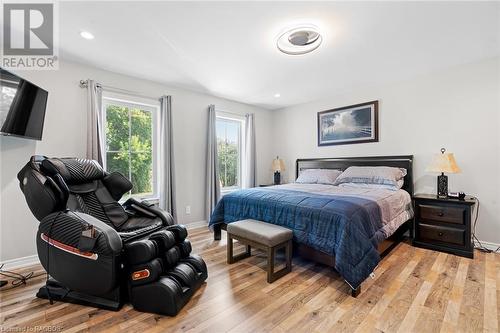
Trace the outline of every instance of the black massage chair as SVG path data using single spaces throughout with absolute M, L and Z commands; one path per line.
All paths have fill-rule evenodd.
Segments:
M 43 156 L 34 156 L 18 174 L 21 189 L 33 214 L 40 222 L 36 239 L 38 254 L 41 263 L 50 276 L 45 286 L 37 292 L 38 297 L 94 306 L 117 311 L 125 302 L 130 301 L 136 310 L 174 316 L 182 308 L 207 278 L 207 266 L 200 256 L 191 254 L 191 243 L 186 239 L 187 231 L 184 226 L 175 224 L 171 215 L 154 205 L 129 199 L 122 205 L 117 201 L 132 188 L 131 182 L 119 173 L 106 173 L 96 161 L 72 158 L 47 158 Z

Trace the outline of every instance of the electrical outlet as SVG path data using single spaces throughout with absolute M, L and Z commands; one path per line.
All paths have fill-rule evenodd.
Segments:
M 185 212 L 187 215 L 191 214 L 191 208 L 189 205 L 185 207 Z

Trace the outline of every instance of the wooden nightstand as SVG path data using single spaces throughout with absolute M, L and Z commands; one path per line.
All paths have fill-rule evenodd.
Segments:
M 448 252 L 473 259 L 472 222 L 472 212 L 477 200 L 468 196 L 463 200 L 451 198 L 439 198 L 435 195 L 421 194 L 416 194 L 414 198 L 415 211 L 414 236 L 413 245 L 434 250 Z

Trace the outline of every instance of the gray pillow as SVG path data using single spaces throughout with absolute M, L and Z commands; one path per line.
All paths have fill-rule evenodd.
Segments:
M 406 169 L 400 168 L 382 166 L 368 167 L 363 167 L 353 166 L 346 169 L 335 181 L 335 185 L 345 184 L 346 183 L 369 184 L 377 184 L 391 186 L 395 188 L 400 188 L 398 182 L 398 181 L 402 180 L 407 173 Z
M 342 173 L 340 170 L 332 169 L 305 169 L 300 172 L 299 176 L 296 181 L 296 183 L 309 184 L 326 184 L 333 185 L 337 177 Z

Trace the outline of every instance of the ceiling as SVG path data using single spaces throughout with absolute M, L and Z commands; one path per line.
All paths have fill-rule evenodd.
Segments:
M 210 94 L 271 109 L 286 107 L 365 87 L 395 82 L 455 65 L 477 61 L 500 54 L 500 3 L 445 2 L 91 2 L 60 2 L 60 55 L 62 59 L 88 64 L 101 68 Z M 323 44 L 312 53 L 299 56 L 286 55 L 278 51 L 275 44 L 276 38 L 285 28 L 298 23 L 315 24 L 323 35 Z M 85 40 L 78 35 L 83 29 L 95 34 L 95 40 Z

